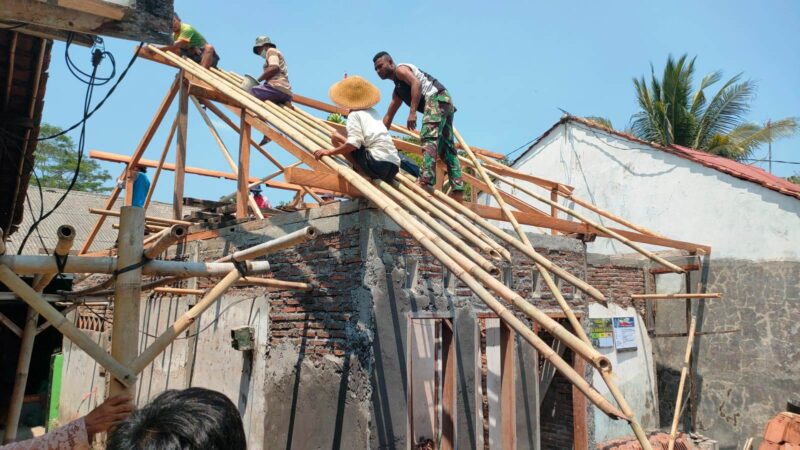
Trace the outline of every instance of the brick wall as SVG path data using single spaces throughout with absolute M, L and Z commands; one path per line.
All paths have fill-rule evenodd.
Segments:
M 589 266 L 587 270 L 588 274 L 587 282 L 601 291 L 607 297 L 608 301 L 613 302 L 622 307 L 626 307 L 634 305 L 633 304 L 630 294 L 641 294 L 645 293 L 645 273 L 641 268 L 610 265 Z
M 573 436 L 572 385 L 560 372 L 556 372 L 543 400 L 540 410 L 540 441 L 542 450 L 560 450 L 573 448 Z M 572 365 L 573 359 L 572 350 L 566 349 L 563 356 L 564 360 Z M 544 340 L 550 336 L 545 333 L 540 335 Z
M 273 291 L 268 294 L 270 305 L 270 346 L 286 341 L 298 346 L 308 356 L 331 354 L 343 356 L 351 344 L 347 338 L 347 327 L 355 322 L 356 303 L 351 294 L 359 287 L 363 275 L 362 260 L 360 254 L 358 229 L 349 229 L 344 232 L 323 235 L 314 240 L 269 256 L 271 267 L 270 276 L 283 280 L 311 282 L 316 285 L 312 292 L 288 291 Z

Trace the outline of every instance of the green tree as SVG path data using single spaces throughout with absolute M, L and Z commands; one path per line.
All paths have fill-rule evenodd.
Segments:
M 78 152 L 72 139 L 66 135 L 62 135 L 55 138 L 38 142 L 35 154 L 35 167 L 42 186 L 63 189 L 68 188 L 73 176 L 77 162 Z M 96 161 L 91 160 L 84 154 L 78 178 L 73 188 L 74 190 L 102 193 L 110 192 L 111 187 L 102 186 L 112 178 L 107 171 L 101 169 Z M 45 123 L 40 128 L 40 136 L 49 136 L 62 132 L 61 128 Z
M 763 125 L 745 121 L 756 91 L 756 84 L 750 80 L 742 80 L 741 73 L 727 80 L 710 99 L 705 95 L 708 89 L 722 80 L 722 71 L 716 71 L 706 75 L 695 90 L 693 84 L 695 57 L 689 61 L 686 54 L 676 60 L 670 54 L 660 80 L 651 64 L 651 78 L 649 84 L 644 77 L 633 80 L 640 109 L 631 119 L 631 131 L 638 138 L 666 145 L 682 145 L 737 160 L 749 158 L 760 145 L 791 135 L 797 131 L 797 121 L 793 118 L 770 121 Z
M 787 176 L 787 180 L 793 183 L 800 185 L 800 173 L 794 173 L 796 174 L 788 177 Z

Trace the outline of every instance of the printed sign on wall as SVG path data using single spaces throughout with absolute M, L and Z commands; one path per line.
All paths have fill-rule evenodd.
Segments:
M 614 347 L 612 324 L 612 318 L 595 318 L 590 320 L 590 336 L 592 344 L 595 348 L 609 348 Z
M 636 343 L 636 338 L 635 317 L 613 317 L 614 340 L 614 344 L 617 350 L 634 350 L 637 348 Z

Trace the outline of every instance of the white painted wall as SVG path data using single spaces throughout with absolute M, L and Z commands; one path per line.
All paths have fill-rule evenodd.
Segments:
M 581 124 L 572 122 L 560 126 L 537 144 L 533 150 L 513 166 L 527 173 L 572 185 L 577 196 L 615 214 L 674 239 L 711 245 L 713 258 L 736 258 L 754 260 L 800 260 L 800 200 L 657 149 L 630 141 Z M 589 245 L 588 252 L 607 254 L 632 253 L 632 249 L 611 240 L 599 238 Z M 582 212 L 606 225 L 614 225 L 610 221 L 581 208 Z M 519 192 L 515 194 L 544 209 L 543 205 Z
M 608 308 L 596 303 L 589 303 L 589 318 L 635 317 L 636 325 L 636 350 L 617 351 L 613 348 L 601 348 L 597 350 L 609 359 L 616 375 L 616 381 L 626 400 L 645 429 L 658 428 L 658 414 L 656 402 L 657 394 L 657 384 L 650 340 L 643 323 L 634 307 L 622 308 L 610 302 Z M 597 408 L 591 408 L 595 425 L 594 436 L 596 443 L 623 436 L 633 434 L 627 422 L 611 419 Z M 611 401 L 613 398 L 599 373 L 594 370 L 592 382 L 593 387 Z

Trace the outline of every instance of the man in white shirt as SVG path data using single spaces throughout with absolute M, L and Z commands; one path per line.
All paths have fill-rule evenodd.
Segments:
M 391 182 L 398 172 L 401 162 L 399 154 L 394 145 L 382 118 L 373 107 L 380 99 L 380 92 L 376 87 L 361 77 L 351 76 L 333 85 L 328 93 L 334 103 L 350 110 L 346 127 L 346 137 L 336 132 L 332 137 L 332 143 L 336 148 L 329 150 L 318 150 L 313 153 L 316 158 L 340 154 L 346 157 L 354 166 L 358 172 L 371 178 Z

